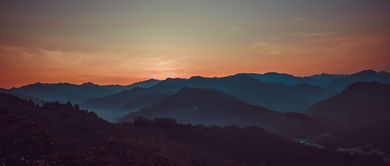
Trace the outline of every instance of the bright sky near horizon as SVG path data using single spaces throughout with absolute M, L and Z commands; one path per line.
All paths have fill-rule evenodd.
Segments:
M 220 76 L 243 72 L 282 72 L 297 75 L 307 75 L 321 73 L 351 73 L 366 69 L 383 70 L 390 71 L 390 0 L 330 0 L 324 1 L 302 0 L 132 0 L 37 0 L 30 1 L 20 0 L 1 0 L 0 5 L 0 87 L 8 88 L 35 82 L 68 82 L 73 83 L 92 82 L 100 84 L 126 84 L 151 78 L 162 79 L 169 77 L 189 77 L 194 75 L 211 76 Z

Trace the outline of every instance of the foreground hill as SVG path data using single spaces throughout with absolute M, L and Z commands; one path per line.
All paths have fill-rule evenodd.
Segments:
M 315 104 L 308 110 L 308 114 L 319 122 L 328 126 L 328 134 L 324 136 L 313 137 L 309 138 L 310 141 L 328 148 L 336 148 L 340 150 L 356 154 L 376 154 L 382 157 L 383 160 L 390 163 L 390 105 L 390 84 L 382 84 L 374 82 L 362 82 L 358 83 L 354 83 L 341 93 L 321 102 Z
M 65 102 L 70 101 L 77 104 L 81 103 L 87 99 L 94 97 L 101 97 L 114 94 L 124 90 L 128 90 L 137 87 L 150 87 L 156 84 L 159 80 L 148 80 L 146 81 L 140 82 L 126 86 L 116 85 L 98 85 L 91 83 L 86 83 L 79 85 L 72 84 L 66 83 L 59 83 L 53 84 L 37 83 L 28 85 L 17 88 L 13 88 L 8 91 L 11 93 L 24 95 L 43 100 L 48 101 L 56 101 Z
M 341 93 L 334 96 L 330 98 L 315 104 L 309 108 L 307 114 L 318 121 L 337 128 L 347 128 L 365 126 L 374 124 L 386 120 L 390 120 L 390 84 L 382 84 L 374 82 L 361 82 L 357 83 L 354 83 Z
M 283 113 L 275 112 L 259 106 L 249 105 L 235 97 L 212 89 L 184 88 L 176 94 L 165 99 L 160 103 L 144 109 L 138 112 L 131 113 L 124 117 L 121 121 L 131 121 L 140 116 L 150 119 L 161 118 L 172 118 L 181 123 L 211 125 L 228 126 L 228 125 L 251 126 L 259 126 L 284 136 L 293 136 L 313 134 L 313 133 L 318 132 L 319 128 L 311 119 L 302 114 L 296 113 Z
M 340 150 L 347 151 L 352 153 L 363 154 L 375 154 L 382 157 L 383 160 L 390 163 L 390 133 L 387 131 L 390 131 L 390 120 L 386 120 L 370 125 L 357 127 L 353 129 L 344 129 L 342 130 L 338 129 L 334 129 L 331 135 L 324 137 L 318 137 L 310 140 L 325 147 L 332 148 L 336 148 Z
M 174 120 L 166 119 L 158 119 L 154 121 L 150 121 L 143 119 L 136 119 L 133 123 L 121 124 L 112 124 L 100 119 L 95 115 L 70 104 L 47 103 L 42 106 L 37 106 L 32 102 L 9 95 L 0 94 L 0 153 L 0 165 L 16 165 L 20 166 L 29 165 L 111 165 L 118 166 L 122 165 L 185 166 L 213 166 L 217 165 L 236 166 L 247 165 L 288 166 L 314 165 L 323 166 L 330 165 L 334 166 L 349 165 L 361 166 L 366 165 L 385 165 L 373 156 L 362 155 L 356 156 L 329 150 L 315 149 L 298 144 L 272 134 L 259 128 L 217 127 L 194 126 L 177 124 Z

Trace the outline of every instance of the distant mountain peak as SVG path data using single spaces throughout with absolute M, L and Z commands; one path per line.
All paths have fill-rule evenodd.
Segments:
M 20 87 L 36 86 L 42 86 L 47 84 L 45 83 L 39 82 L 35 82 L 37 83 L 28 84 Z
M 36 83 L 25 85 L 21 87 L 32 87 L 41 86 L 45 86 L 60 85 L 73 85 L 75 84 L 65 83 L 67 82 L 52 83 L 48 83 L 36 82 Z
M 266 72 L 268 73 L 264 73 L 264 75 L 273 76 L 284 76 L 295 77 L 293 75 L 285 73 L 271 72 Z
M 193 76 L 189 79 L 202 79 L 206 77 L 198 76 Z
M 80 85 L 85 86 L 100 86 L 91 82 L 86 82 Z
M 152 78 L 144 81 L 139 81 L 142 82 L 151 82 L 160 81 L 160 80 Z
M 378 74 L 378 72 L 375 72 L 377 71 L 370 69 L 366 69 L 368 70 L 364 70 L 354 74 L 355 75 L 357 75 L 368 74 L 366 75 L 371 74 Z

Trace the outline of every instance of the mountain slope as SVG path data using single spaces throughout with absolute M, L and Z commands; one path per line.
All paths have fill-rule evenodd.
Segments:
M 153 87 L 141 89 L 142 88 L 122 92 L 117 94 L 99 98 L 90 99 L 80 105 L 83 107 L 97 111 L 99 115 L 111 121 L 117 120 L 117 118 L 125 113 L 134 112 L 146 107 L 151 106 L 160 102 L 166 97 L 176 93 L 181 89 L 185 87 L 202 88 L 216 89 L 236 97 L 250 104 L 266 107 L 277 111 L 286 112 L 302 112 L 308 108 L 313 103 L 324 99 L 334 94 L 335 92 L 323 89 L 318 87 L 302 84 L 291 86 L 278 83 L 265 83 L 248 76 L 231 76 L 229 77 L 215 78 L 193 77 L 189 79 L 168 79 L 161 81 Z
M 322 74 L 304 77 L 299 77 L 288 74 L 271 72 L 263 74 L 249 73 L 240 73 L 236 75 L 248 76 L 252 77 L 261 81 L 268 83 L 281 83 L 289 85 L 290 85 L 306 84 L 325 88 L 324 87 L 330 82 L 336 79 L 343 77 L 345 75 L 337 74 Z
M 312 105 L 308 110 L 307 114 L 321 122 L 325 123 L 332 126 L 341 127 L 356 127 L 370 125 L 382 121 L 386 120 L 390 120 L 390 84 L 382 84 L 374 82 L 359 82 L 351 85 L 345 90 L 339 94 L 318 103 Z
M 204 88 L 215 89 L 226 93 L 236 97 L 250 104 L 266 107 L 281 112 L 302 112 L 307 109 L 308 106 L 315 102 L 326 98 L 334 94 L 334 92 L 323 89 L 313 86 L 302 84 L 293 86 L 277 83 L 265 83 L 248 76 L 228 76 L 230 77 L 216 78 L 192 77 L 191 79 L 185 80 L 175 79 L 163 81 L 155 86 L 164 88 L 177 87 L 181 88 L 185 87 Z
M 133 88 L 133 89 L 120 92 L 116 94 L 99 98 L 92 98 L 87 100 L 81 104 L 82 107 L 93 110 L 95 112 L 101 117 L 109 121 L 114 122 L 118 121 L 122 117 L 130 112 L 134 112 L 146 107 L 150 106 L 159 102 L 166 97 L 176 92 L 177 91 L 173 91 L 157 88 Z
M 336 79 L 329 83 L 330 84 L 326 87 L 329 89 L 338 90 L 336 91 L 341 91 L 348 87 L 350 85 L 356 82 L 366 82 L 375 81 L 381 83 L 390 83 L 390 74 L 385 72 L 378 72 L 371 70 L 365 70 L 351 75 L 347 75 L 338 79 Z
M 327 147 L 338 149 L 347 152 L 357 154 L 375 154 L 381 156 L 382 160 L 386 161 L 390 164 L 390 135 L 388 131 L 390 131 L 390 84 L 384 84 L 373 82 L 359 82 L 351 85 L 339 94 L 321 102 L 315 104 L 307 111 L 308 115 L 322 124 L 328 126 L 328 132 L 327 136 L 323 136 L 311 138 L 311 142 Z
M 130 121 L 139 116 L 151 119 L 160 118 L 173 118 L 182 123 L 225 126 L 229 125 L 250 126 L 259 126 L 284 136 L 294 136 L 315 133 L 320 128 L 306 116 L 296 113 L 282 113 L 271 111 L 262 107 L 247 104 L 237 98 L 221 92 L 211 89 L 188 88 L 184 88 L 176 94 L 165 99 L 160 103 L 144 109 L 138 112 L 131 113 L 123 118 L 121 121 Z
M 124 91 L 120 93 L 100 98 L 96 98 L 90 99 L 80 105 L 83 107 L 97 111 L 99 115 L 111 121 L 118 120 L 118 117 L 130 112 L 135 112 L 162 101 L 166 97 L 176 93 L 181 89 L 185 87 L 202 88 L 216 89 L 236 97 L 250 104 L 266 107 L 277 111 L 286 112 L 302 112 L 308 108 L 313 103 L 324 99 L 334 94 L 335 92 L 323 89 L 318 87 L 302 84 L 293 86 L 277 83 L 265 83 L 247 76 L 231 76 L 229 77 L 215 78 L 193 77 L 189 79 L 168 79 L 161 81 L 151 88 L 141 89 L 141 88 L 128 91 Z
M 102 86 L 91 83 L 86 83 L 79 85 L 72 84 L 66 83 L 48 84 L 38 83 L 28 85 L 17 88 L 13 88 L 8 91 L 13 92 L 11 93 L 21 94 L 41 99 L 47 101 L 56 101 L 65 102 L 70 101 L 74 103 L 80 104 L 87 99 L 94 97 L 101 97 L 117 93 L 123 90 L 127 89 L 131 89 L 135 87 L 148 87 L 152 86 L 158 82 L 157 80 L 146 80 L 148 81 L 141 82 L 126 86 L 114 85 L 106 85 Z
M 6 94 L 11 94 L 20 98 L 25 99 L 29 99 L 36 103 L 43 103 L 44 101 L 38 98 L 29 96 L 26 95 L 13 92 L 11 90 L 7 89 L 0 88 L 0 95 L 1 93 Z
M 175 165 L 196 166 L 200 165 L 205 166 L 225 165 L 230 166 L 267 165 L 275 166 L 284 165 L 294 166 L 307 165 L 325 166 L 330 165 L 354 165 L 358 166 L 371 165 L 383 165 L 385 164 L 371 156 L 354 156 L 334 151 L 310 148 L 279 137 L 259 128 L 217 127 L 194 126 L 177 124 L 173 119 L 158 119 L 154 121 L 150 121 L 143 119 L 136 119 L 133 123 L 123 124 L 112 124 L 97 118 L 95 114 L 80 110 L 76 106 L 54 103 L 47 103 L 42 106 L 38 106 L 33 103 L 8 95 L 0 94 L 0 153 L 0 165 L 16 165 L 20 166 L 35 165 L 111 165 L 115 166 L 128 165 L 147 165 L 162 166 Z

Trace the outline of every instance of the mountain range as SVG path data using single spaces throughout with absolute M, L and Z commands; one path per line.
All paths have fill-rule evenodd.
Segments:
M 97 85 L 89 82 L 79 85 L 72 84 L 68 83 L 57 83 L 53 84 L 43 83 L 37 83 L 31 84 L 17 88 L 12 88 L 7 91 L 14 94 L 19 94 L 29 96 L 46 101 L 54 101 L 67 102 L 69 101 L 73 103 L 79 104 L 90 98 L 97 97 L 101 97 L 121 92 L 121 91 L 131 89 L 135 87 L 143 87 L 147 88 L 153 86 L 160 81 L 152 79 L 144 81 L 125 86 L 117 85 Z
M 384 72 L 385 71 L 379 72 L 377 72 L 373 70 L 365 70 L 363 71 L 342 77 L 341 77 L 330 82 L 326 87 L 326 88 L 334 90 L 341 91 L 348 87 L 350 85 L 356 82 L 365 82 L 376 81 L 374 82 L 389 84 L 390 82 L 390 73 Z
M 239 99 L 225 93 L 211 89 L 189 88 L 184 88 L 177 93 L 164 99 L 158 104 L 146 108 L 136 112 L 131 113 L 120 120 L 123 121 L 132 121 L 138 117 L 144 117 L 149 119 L 162 118 L 173 118 L 181 123 L 199 125 L 210 125 L 227 126 L 231 125 L 250 126 L 256 126 L 261 127 L 280 135 L 290 137 L 312 134 L 318 132 L 319 128 L 314 121 L 302 114 L 296 113 L 283 113 L 272 111 L 264 107 L 247 104 Z
M 235 75 L 248 76 L 249 76 L 264 82 L 269 83 L 283 83 L 289 85 L 307 84 L 324 88 L 327 87 L 328 84 L 334 80 L 347 76 L 346 74 L 328 74 L 324 73 L 316 75 L 309 76 L 303 77 L 294 76 L 289 74 L 283 73 L 270 72 L 262 74 L 250 73 L 240 73 Z
M 316 86 L 327 89 L 337 91 L 341 91 L 350 85 L 356 82 L 369 81 L 375 81 L 381 83 L 390 83 L 390 74 L 384 71 L 378 72 L 368 69 L 370 70 L 365 70 L 352 74 L 328 74 L 324 73 L 316 75 L 309 76 L 303 77 L 299 77 L 288 74 L 271 72 L 263 74 L 249 73 L 240 73 L 236 75 L 240 75 L 249 76 L 267 83 L 283 83 L 288 85 L 292 85 L 305 84 Z
M 115 112 L 134 112 L 161 102 L 165 98 L 178 92 L 183 88 L 187 87 L 194 88 L 204 88 L 217 90 L 238 98 L 249 104 L 261 106 L 277 111 L 284 112 L 303 112 L 313 103 L 331 96 L 337 92 L 310 85 L 302 84 L 292 86 L 280 83 L 265 83 L 248 76 L 229 76 L 227 77 L 216 78 L 194 77 L 187 79 L 167 79 L 162 81 L 150 88 L 139 88 L 100 98 L 95 98 L 87 100 L 86 102 L 81 104 L 84 107 L 90 109 L 119 110 Z
M 126 86 L 114 85 L 108 85 L 104 86 L 91 83 L 86 83 L 79 85 L 64 83 L 51 84 L 37 83 L 10 89 L 2 89 L 2 91 L 16 95 L 23 98 L 30 98 L 37 102 L 46 101 L 50 101 L 71 102 L 79 105 L 84 108 L 90 109 L 96 112 L 101 117 L 113 122 L 117 121 L 127 114 L 132 112 L 136 112 L 145 108 L 158 104 L 166 98 L 176 94 L 182 89 L 186 87 L 193 88 L 201 88 L 212 89 L 220 91 L 237 98 L 248 104 L 264 107 L 271 110 L 281 112 L 304 112 L 313 104 L 328 98 L 343 90 L 354 82 L 361 81 L 376 81 L 382 83 L 390 83 L 389 73 L 383 72 L 376 72 L 372 70 L 366 70 L 353 74 L 322 74 L 305 77 L 299 77 L 287 74 L 279 73 L 273 73 L 257 74 L 243 73 L 225 77 L 216 77 L 212 78 L 200 77 L 192 77 L 188 79 L 170 78 L 161 81 L 157 80 L 148 80 Z
M 70 165 L 132 165 L 320 165 L 390 165 L 390 111 L 390 85 L 388 81 L 388 73 L 367 70 L 349 75 L 334 75 L 324 74 L 307 77 L 296 77 L 284 74 L 273 73 L 259 74 L 239 74 L 230 76 L 209 78 L 197 76 L 187 79 L 171 78 L 160 81 L 156 80 L 149 80 L 126 86 L 111 85 L 105 86 L 88 83 L 77 85 L 65 83 L 51 84 L 38 83 L 10 89 L 0 89 L 0 140 L 0 165 L 39 165 L 38 163 Z

